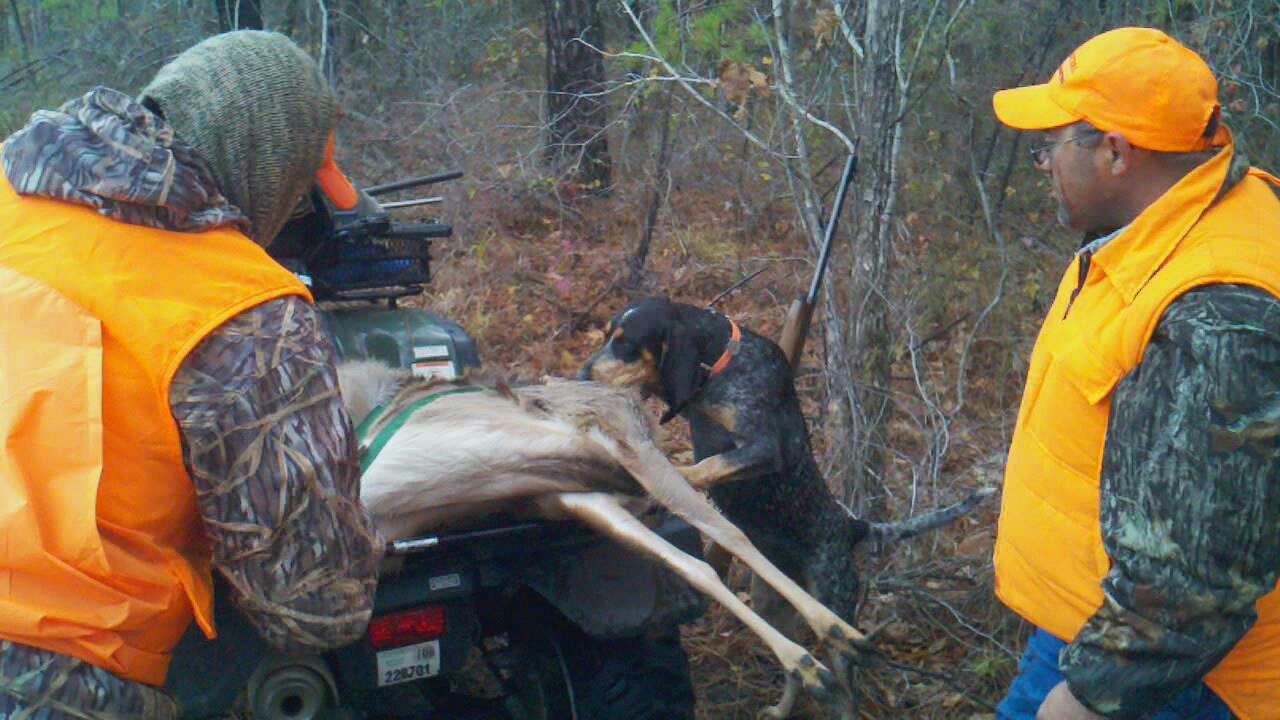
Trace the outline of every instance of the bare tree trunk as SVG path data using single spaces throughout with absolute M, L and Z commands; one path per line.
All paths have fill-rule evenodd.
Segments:
M 1268 44 L 1263 57 L 1264 76 L 1273 88 L 1280 88 L 1280 28 L 1273 27 L 1271 33 L 1267 37 Z
M 353 57 L 359 48 L 361 35 L 369 26 L 365 4 L 362 0 L 343 0 L 342 8 L 343 22 L 343 57 Z
M 632 287 L 637 287 L 641 281 L 656 225 L 658 214 L 666 199 L 669 182 L 668 168 L 670 155 L 671 115 L 672 99 L 674 92 L 674 84 L 669 84 L 665 90 L 662 110 L 662 124 L 660 145 L 651 182 L 651 191 L 641 239 L 635 252 L 628 260 L 630 278 L 628 284 Z
M 545 156 L 549 166 L 556 171 L 568 171 L 576 181 L 597 193 L 607 192 L 611 184 L 611 163 L 605 131 L 607 122 L 603 91 L 604 70 L 602 57 L 598 50 L 603 48 L 604 32 L 599 15 L 598 0 L 543 0 L 546 26 L 546 85 Z
M 890 383 L 895 338 L 891 319 L 893 290 L 893 225 L 896 202 L 897 165 L 902 129 L 900 121 L 901 95 L 898 83 L 898 53 L 902 20 L 900 3 L 893 0 L 869 0 L 863 9 L 865 59 L 856 82 L 859 100 L 854 112 L 859 136 L 860 174 L 851 194 L 856 202 L 852 214 L 852 270 L 841 347 L 831 348 L 839 356 L 837 367 L 848 371 L 829 374 L 831 395 L 846 405 L 839 419 L 847 423 L 848 444 L 842 493 L 853 507 L 876 514 L 872 508 L 863 508 L 869 499 L 883 495 L 878 490 L 887 470 L 889 454 L 887 432 L 895 408 Z
M 261 4 L 265 0 L 214 0 L 219 24 L 220 32 L 228 32 L 232 30 L 248 29 L 261 30 L 263 26 Z
M 13 27 L 19 39 L 23 62 L 24 64 L 30 62 L 30 50 L 26 35 L 23 27 L 21 13 L 17 4 L 16 0 L 10 0 Z
M 9 23 L 12 23 L 13 33 L 18 36 L 18 46 L 22 53 L 22 64 L 25 65 L 31 62 L 31 46 L 27 41 L 27 33 L 22 27 L 22 13 L 18 8 L 18 0 L 9 0 L 9 8 L 13 13 L 9 18 Z M 5 27 L 5 35 L 9 34 L 9 28 Z
M 340 68 L 341 54 L 340 50 L 341 32 L 340 20 L 342 0 L 316 0 L 319 8 L 321 44 L 320 63 L 326 77 L 331 85 L 337 87 Z
M 29 24 L 27 30 L 30 47 L 38 49 L 44 47 L 44 42 L 47 32 L 47 18 L 41 0 L 33 0 L 30 4 Z

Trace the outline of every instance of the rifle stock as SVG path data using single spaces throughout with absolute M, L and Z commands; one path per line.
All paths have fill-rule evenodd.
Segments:
M 830 218 L 825 228 L 824 239 L 815 273 L 808 294 L 801 293 L 790 307 L 780 337 L 779 344 L 793 370 L 798 367 L 816 305 L 823 276 L 828 263 L 830 251 L 847 189 L 857 165 L 857 155 L 854 151 L 848 158 L 833 204 Z
M 779 344 L 793 370 L 799 366 L 800 358 L 816 304 L 809 302 L 804 294 L 800 294 L 790 306 L 783 328 Z

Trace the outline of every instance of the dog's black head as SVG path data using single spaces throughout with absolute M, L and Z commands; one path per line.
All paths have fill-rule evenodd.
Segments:
M 657 394 L 672 407 L 683 406 L 696 391 L 704 373 L 695 337 L 684 315 L 687 307 L 674 304 L 664 298 L 652 298 L 630 304 L 611 319 L 607 328 L 605 345 L 590 357 L 579 373 L 579 379 L 592 380 L 616 386 L 635 387 L 643 391 Z

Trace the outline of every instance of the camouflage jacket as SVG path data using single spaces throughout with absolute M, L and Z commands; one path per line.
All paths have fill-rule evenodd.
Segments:
M 1280 301 L 1257 288 L 1214 284 L 1185 294 L 1166 309 L 1138 367 L 1119 383 L 1113 394 L 1101 476 L 1101 521 L 1104 544 L 1114 566 L 1103 580 L 1104 604 L 1061 654 L 1061 668 L 1074 695 L 1097 713 L 1112 718 L 1139 718 L 1167 704 L 1178 692 L 1198 683 L 1231 649 L 1256 620 L 1255 601 L 1276 587 L 1280 558 L 1280 474 L 1276 440 L 1280 432 Z
M 206 338 L 186 359 L 171 384 L 170 403 L 181 434 L 185 461 L 212 546 L 214 567 L 229 581 L 239 605 L 274 649 L 295 655 L 322 651 L 356 640 L 368 623 L 382 546 L 360 501 L 357 447 L 337 386 L 335 350 L 313 305 L 292 296 L 265 303 L 236 316 Z M 244 221 L 239 211 L 222 197 L 205 163 L 157 117 L 122 93 L 100 87 L 54 112 L 42 112 L 4 144 L 5 175 L 18 191 L 88 206 L 124 222 L 191 232 Z M 40 718 L 173 717 L 173 701 L 155 690 L 119 678 L 77 660 L 7 643 L 0 647 L 0 717 L 24 708 Z

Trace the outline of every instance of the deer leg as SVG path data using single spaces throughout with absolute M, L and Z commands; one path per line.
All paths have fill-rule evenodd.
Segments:
M 790 716 L 798 696 L 799 682 L 794 675 L 788 674 L 785 678 L 783 695 L 777 704 L 765 708 L 760 711 L 759 716 L 771 720 L 784 720 Z
M 603 535 L 655 558 L 681 576 L 694 587 L 723 605 L 759 636 L 779 659 L 789 678 L 794 678 L 819 699 L 826 701 L 840 688 L 837 679 L 806 650 L 784 636 L 756 614 L 721 582 L 710 566 L 680 550 L 652 531 L 622 507 L 612 495 L 604 493 L 567 493 L 544 496 L 537 501 L 546 511 L 568 513 Z M 776 706 L 782 718 L 791 708 Z M 790 700 L 794 702 L 794 691 Z
M 636 443 L 631 446 L 632 453 L 623 453 L 619 459 L 654 499 L 683 518 L 697 529 L 709 540 L 721 546 L 741 560 L 758 576 L 791 603 L 830 651 L 841 654 L 852 662 L 859 646 L 868 647 L 864 636 L 819 602 L 770 562 L 749 540 L 743 532 L 720 514 L 705 496 L 690 486 L 660 450 L 649 443 Z

